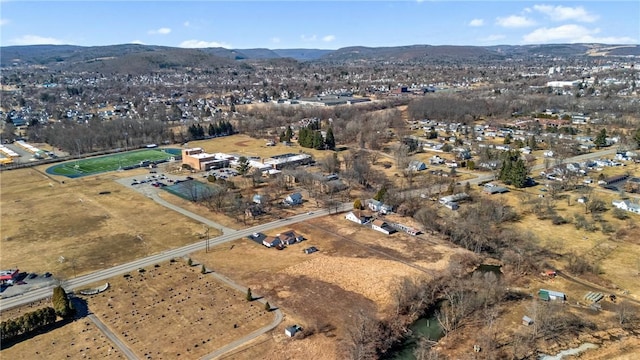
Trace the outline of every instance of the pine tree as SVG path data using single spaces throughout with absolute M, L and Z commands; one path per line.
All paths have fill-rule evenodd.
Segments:
M 244 156 L 241 156 L 238 160 L 238 165 L 237 169 L 239 173 L 243 176 L 245 176 L 247 173 L 250 167 L 248 158 Z
M 253 299 L 252 293 L 250 288 L 247 289 L 247 293 L 246 297 L 247 301 L 252 301 Z
M 594 143 L 597 149 L 598 149 L 607 145 L 607 140 L 606 142 L 607 136 L 607 134 L 606 129 L 603 128 L 598 134 L 596 137 L 596 140 L 595 138 Z
M 314 130 L 313 144 L 313 148 L 319 150 L 325 149 L 324 148 L 325 144 L 324 143 L 324 139 L 321 133 L 321 132 L 316 130 L 315 132 Z
M 290 142 L 293 136 L 293 132 L 291 126 L 288 126 L 285 133 L 284 132 L 284 137 L 285 141 Z
M 268 301 L 267 303 L 266 301 L 265 306 L 265 311 L 269 311 L 267 312 L 271 311 L 271 306 Z
M 201 274 L 206 274 L 207 271 L 205 265 L 204 267 L 204 263 L 201 267 Z
M 333 132 L 332 127 L 329 127 L 326 134 L 325 145 L 327 149 L 331 150 L 335 150 L 335 140 Z

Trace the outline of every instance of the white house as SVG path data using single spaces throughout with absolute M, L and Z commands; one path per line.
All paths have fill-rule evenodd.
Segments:
M 612 200 L 612 205 L 620 209 L 631 212 L 636 214 L 640 214 L 640 205 L 636 203 L 633 203 L 628 200 L 614 200 L 613 202 Z
M 382 220 L 376 220 L 372 222 L 372 229 L 383 233 L 388 235 L 396 231 L 387 224 L 387 223 Z
M 359 211 L 351 211 L 344 217 L 348 220 L 362 225 L 367 223 L 371 221 L 371 216 L 366 215 Z
M 285 328 L 285 335 L 289 337 L 293 337 L 296 333 L 302 330 L 302 328 L 297 325 L 295 325 Z

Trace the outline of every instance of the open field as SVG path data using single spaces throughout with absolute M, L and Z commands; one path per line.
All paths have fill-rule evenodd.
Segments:
M 63 359 L 67 358 L 72 359 L 127 359 L 120 352 L 102 332 L 89 320 L 85 318 L 68 323 L 60 327 L 43 334 L 37 335 L 25 341 L 16 344 L 0 351 L 0 357 L 4 359 Z
M 247 295 L 229 287 L 212 276 L 200 273 L 200 266 L 196 265 L 190 267 L 181 259 L 174 262 L 164 263 L 145 269 L 147 271 L 131 273 L 129 277 L 118 277 L 109 280 L 110 286 L 109 290 L 87 298 L 89 308 L 97 316 L 141 358 L 162 359 L 174 359 L 178 358 L 197 359 L 270 323 L 275 315 L 266 311 L 262 303 L 246 301 Z
M 235 135 L 205 140 L 195 141 L 191 141 L 185 146 L 192 147 L 201 147 L 207 152 L 211 153 L 222 152 L 222 153 L 243 155 L 247 157 L 253 156 L 257 156 L 261 158 L 265 158 L 286 153 L 294 153 L 303 152 L 311 155 L 318 159 L 322 158 L 331 154 L 331 151 L 324 151 L 301 147 L 295 143 L 290 146 L 286 146 L 278 142 L 275 146 L 266 146 L 266 139 L 256 139 L 246 135 L 237 134 Z
M 22 271 L 43 273 L 48 271 L 58 278 L 66 278 L 130 261 L 168 249 L 195 242 L 203 231 L 201 224 L 160 206 L 140 193 L 128 189 L 112 181 L 124 173 L 114 173 L 55 182 L 36 169 L 32 168 L 7 171 L 2 173 L 0 195 L 2 225 L 0 243 L 2 249 L 1 262 L 5 268 L 18 268 Z M 125 173 L 131 175 L 142 170 L 132 170 Z M 212 228 L 211 237 L 216 234 Z
M 62 175 L 70 178 L 74 178 L 106 172 L 129 168 L 140 164 L 146 161 L 150 162 L 161 161 L 165 161 L 179 154 L 179 149 L 144 149 L 109 155 L 106 155 L 61 163 L 50 167 L 46 170 L 48 174 L 57 175 Z
M 215 247 L 207 253 L 203 251 L 194 254 L 193 258 L 207 264 L 215 271 L 229 277 L 253 290 L 254 294 L 262 296 L 285 312 L 285 320 L 273 334 L 273 339 L 251 346 L 232 358 L 278 358 L 284 353 L 293 358 L 337 358 L 336 339 L 343 339 L 346 335 L 346 328 L 359 312 L 376 316 L 386 316 L 394 301 L 393 292 L 398 280 L 404 277 L 418 278 L 429 277 L 430 272 L 444 269 L 448 264 L 447 260 L 463 250 L 450 248 L 436 240 L 427 241 L 399 233 L 388 236 L 352 223 L 344 219 L 344 215 L 335 215 L 296 225 L 290 228 L 277 229 L 266 235 L 273 235 L 291 229 L 307 238 L 302 243 L 291 245 L 283 250 L 269 249 L 249 239 L 237 240 L 231 247 L 227 244 Z M 283 336 L 284 327 L 296 324 L 320 334 L 306 339 L 292 341 Z M 308 255 L 301 251 L 308 246 L 315 246 L 321 251 Z
M 563 193 L 564 197 L 553 202 L 558 215 L 570 221 L 562 225 L 553 225 L 551 219 L 541 220 L 533 214 L 525 214 L 518 222 L 513 225 L 517 229 L 524 232 L 531 232 L 539 241 L 540 245 L 562 255 L 576 254 L 599 265 L 602 279 L 609 282 L 608 286 L 629 291 L 632 297 L 640 300 L 640 260 L 640 228 L 637 224 L 640 219 L 639 215 L 628 213 L 628 220 L 620 220 L 613 217 L 611 201 L 619 198 L 619 194 L 595 188 L 590 197 L 603 200 L 609 210 L 600 214 L 601 221 L 594 220 L 591 214 L 585 213 L 585 205 L 578 203 L 577 198 L 581 195 L 576 192 Z M 526 211 L 530 205 L 526 205 L 527 202 L 537 198 L 538 194 L 547 194 L 538 191 L 539 187 L 511 191 L 510 193 L 493 195 L 493 199 L 503 201 L 521 211 Z M 576 215 L 583 216 L 590 222 L 594 223 L 598 230 L 588 231 L 583 228 L 577 229 L 574 223 Z M 561 269 L 566 268 L 568 259 L 564 257 L 557 260 L 547 259 L 549 263 Z M 601 229 L 604 223 L 612 228 L 613 233 L 603 233 Z M 566 196 L 570 197 L 568 202 Z

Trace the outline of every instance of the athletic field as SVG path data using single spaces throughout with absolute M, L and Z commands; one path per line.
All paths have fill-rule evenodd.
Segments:
M 48 174 L 65 176 L 70 178 L 74 178 L 106 172 L 118 170 L 126 170 L 157 163 L 169 161 L 171 158 L 180 157 L 180 149 L 144 149 L 140 150 L 126 152 L 89 158 L 66 162 L 49 167 L 46 171 Z

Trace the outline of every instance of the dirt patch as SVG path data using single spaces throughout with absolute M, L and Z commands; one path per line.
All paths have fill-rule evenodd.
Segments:
M 88 298 L 89 308 L 123 340 L 141 358 L 152 357 L 158 359 L 199 358 L 270 323 L 274 315 L 266 311 L 260 302 L 247 302 L 244 294 L 218 281 L 210 275 L 200 274 L 200 266 L 187 266 L 183 260 L 161 264 L 141 272 L 131 273 L 129 277 L 118 277 L 109 280 L 110 289 L 103 293 Z
M 248 147 L 249 145 L 248 146 L 249 141 L 247 140 L 243 141 L 239 141 L 234 143 L 234 146 L 243 147 Z

